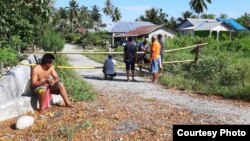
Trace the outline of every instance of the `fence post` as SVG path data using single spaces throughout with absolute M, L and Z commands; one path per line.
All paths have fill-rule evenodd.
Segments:
M 199 63 L 199 57 L 202 46 L 198 45 L 197 46 L 195 49 L 195 57 L 194 61 L 197 66 Z

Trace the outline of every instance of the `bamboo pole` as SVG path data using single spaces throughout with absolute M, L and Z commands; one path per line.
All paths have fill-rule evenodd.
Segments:
M 58 54 L 80 54 L 95 55 L 102 55 L 117 54 L 123 54 L 123 52 L 56 52 L 57 55 Z M 203 44 L 199 44 L 191 46 L 183 47 L 175 49 L 165 50 L 164 49 L 164 53 L 168 52 L 172 52 L 182 50 L 193 48 L 200 47 L 198 46 L 203 47 L 205 47 L 203 46 L 209 44 L 207 43 L 201 43 Z M 27 52 L 25 53 L 32 54 L 42 54 L 49 53 L 54 54 L 55 52 L 49 51 L 51 52 L 45 51 L 47 52 Z M 137 52 L 137 54 L 143 54 L 146 52 Z
M 189 46 L 175 49 L 167 50 L 163 51 L 166 52 L 172 52 L 182 50 L 193 48 L 200 47 L 198 46 L 204 47 L 202 46 L 209 44 L 207 43 L 201 43 L 203 44 L 199 44 L 191 46 Z

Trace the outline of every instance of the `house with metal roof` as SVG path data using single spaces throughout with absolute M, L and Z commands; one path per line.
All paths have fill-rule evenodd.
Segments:
M 136 28 L 143 26 L 150 26 L 155 24 L 148 22 L 140 22 L 142 21 L 136 22 L 125 22 L 119 21 L 121 22 L 117 22 L 108 32 L 115 34 L 126 33 Z
M 115 37 L 123 37 L 127 38 L 128 37 L 145 38 L 149 38 L 149 39 L 153 36 L 160 34 L 164 35 L 163 36 L 163 37 L 167 37 L 171 38 L 175 36 L 175 35 L 179 32 L 174 29 L 166 25 L 153 25 L 149 26 L 143 26 L 136 28 L 135 29 L 130 31 L 126 33 L 115 35 Z
M 218 41 L 220 32 L 229 32 L 230 34 L 230 39 L 231 37 L 231 33 L 234 32 L 242 30 L 248 30 L 234 20 L 232 19 L 196 19 L 188 18 L 182 22 L 176 29 L 184 34 L 188 34 L 189 33 L 193 34 L 196 32 L 204 31 L 208 31 L 209 33 L 210 38 L 213 32 L 216 32 L 216 38 Z
M 146 26 L 150 26 L 155 25 L 155 24 L 148 22 L 140 22 L 142 21 L 134 22 L 127 22 L 119 21 L 121 22 L 117 22 L 113 27 L 108 30 L 108 32 L 112 34 L 112 45 L 114 45 L 114 38 L 116 35 L 126 33 L 139 27 Z

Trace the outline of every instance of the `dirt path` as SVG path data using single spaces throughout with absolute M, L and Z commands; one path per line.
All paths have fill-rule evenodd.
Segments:
M 113 81 L 109 81 L 101 80 L 103 75 L 101 70 L 78 70 L 79 75 L 86 79 L 90 83 L 94 86 L 97 90 L 106 92 L 107 96 L 115 97 L 119 96 L 123 97 L 127 94 L 131 96 L 138 96 L 144 99 L 150 98 L 181 109 L 185 109 L 189 110 L 194 114 L 206 114 L 211 118 L 207 119 L 200 119 L 205 123 L 213 123 L 214 119 L 215 121 L 219 120 L 223 123 L 230 124 L 250 124 L 250 113 L 249 104 L 245 103 L 244 106 L 240 104 L 236 104 L 235 102 L 229 100 L 215 99 L 211 100 L 211 98 L 207 97 L 203 97 L 195 96 L 186 92 L 174 91 L 169 90 L 158 84 L 152 84 L 147 78 L 135 77 L 139 82 L 126 82 L 125 73 L 124 71 L 118 70 L 118 75 Z M 72 65 L 77 66 L 101 66 L 101 64 L 91 61 L 87 58 L 83 56 L 79 55 L 69 55 L 69 60 Z M 65 51 L 71 51 L 77 52 L 76 48 L 69 45 L 65 45 Z
M 76 70 L 80 77 L 84 78 L 87 82 L 91 84 L 98 94 L 96 102 L 81 102 L 75 103 L 76 108 L 72 109 L 57 107 L 52 107 L 47 113 L 42 115 L 37 113 L 29 114 L 35 118 L 35 123 L 31 128 L 24 130 L 14 130 L 13 127 L 17 118 L 12 119 L 0 124 L 0 140 L 54 140 L 95 141 L 151 141 L 167 141 L 172 140 L 172 127 L 176 124 L 250 124 L 250 103 L 246 102 L 231 100 L 226 100 L 222 98 L 213 96 L 209 97 L 182 91 L 167 89 L 163 86 L 159 84 L 151 84 L 149 78 L 136 77 L 137 82 L 126 82 L 125 72 L 121 70 L 117 70 L 119 75 L 112 81 L 106 80 L 102 80 L 103 75 L 100 69 L 89 69 L 85 70 Z M 81 55 L 68 55 L 69 61 L 73 66 L 101 66 L 102 64 L 97 63 Z M 80 50 L 66 43 L 64 51 L 71 52 L 79 52 Z M 67 129 L 67 134 L 61 131 Z M 74 136 L 66 136 L 69 134 Z

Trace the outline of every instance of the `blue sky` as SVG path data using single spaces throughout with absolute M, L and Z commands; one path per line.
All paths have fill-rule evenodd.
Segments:
M 189 3 L 190 0 L 112 0 L 112 2 L 114 6 L 119 8 L 122 15 L 122 17 L 121 21 L 133 21 L 141 15 L 143 15 L 147 9 L 154 8 L 162 8 L 164 12 L 168 14 L 169 15 L 168 19 L 172 16 L 176 18 L 180 17 L 182 12 L 187 11 L 185 10 L 190 10 Z M 245 13 L 250 13 L 250 0 L 212 0 L 212 4 L 207 4 L 208 8 L 209 9 L 203 13 L 210 14 L 214 14 L 218 16 L 222 13 L 228 14 L 229 18 L 236 18 L 244 14 Z M 79 6 L 87 6 L 90 10 L 93 5 L 97 5 L 99 8 L 103 8 L 105 0 L 76 0 Z M 65 7 L 69 5 L 69 0 L 55 0 L 55 5 L 53 5 L 57 8 L 61 7 Z M 104 15 L 103 14 L 102 18 L 105 23 L 110 23 L 111 19 Z

